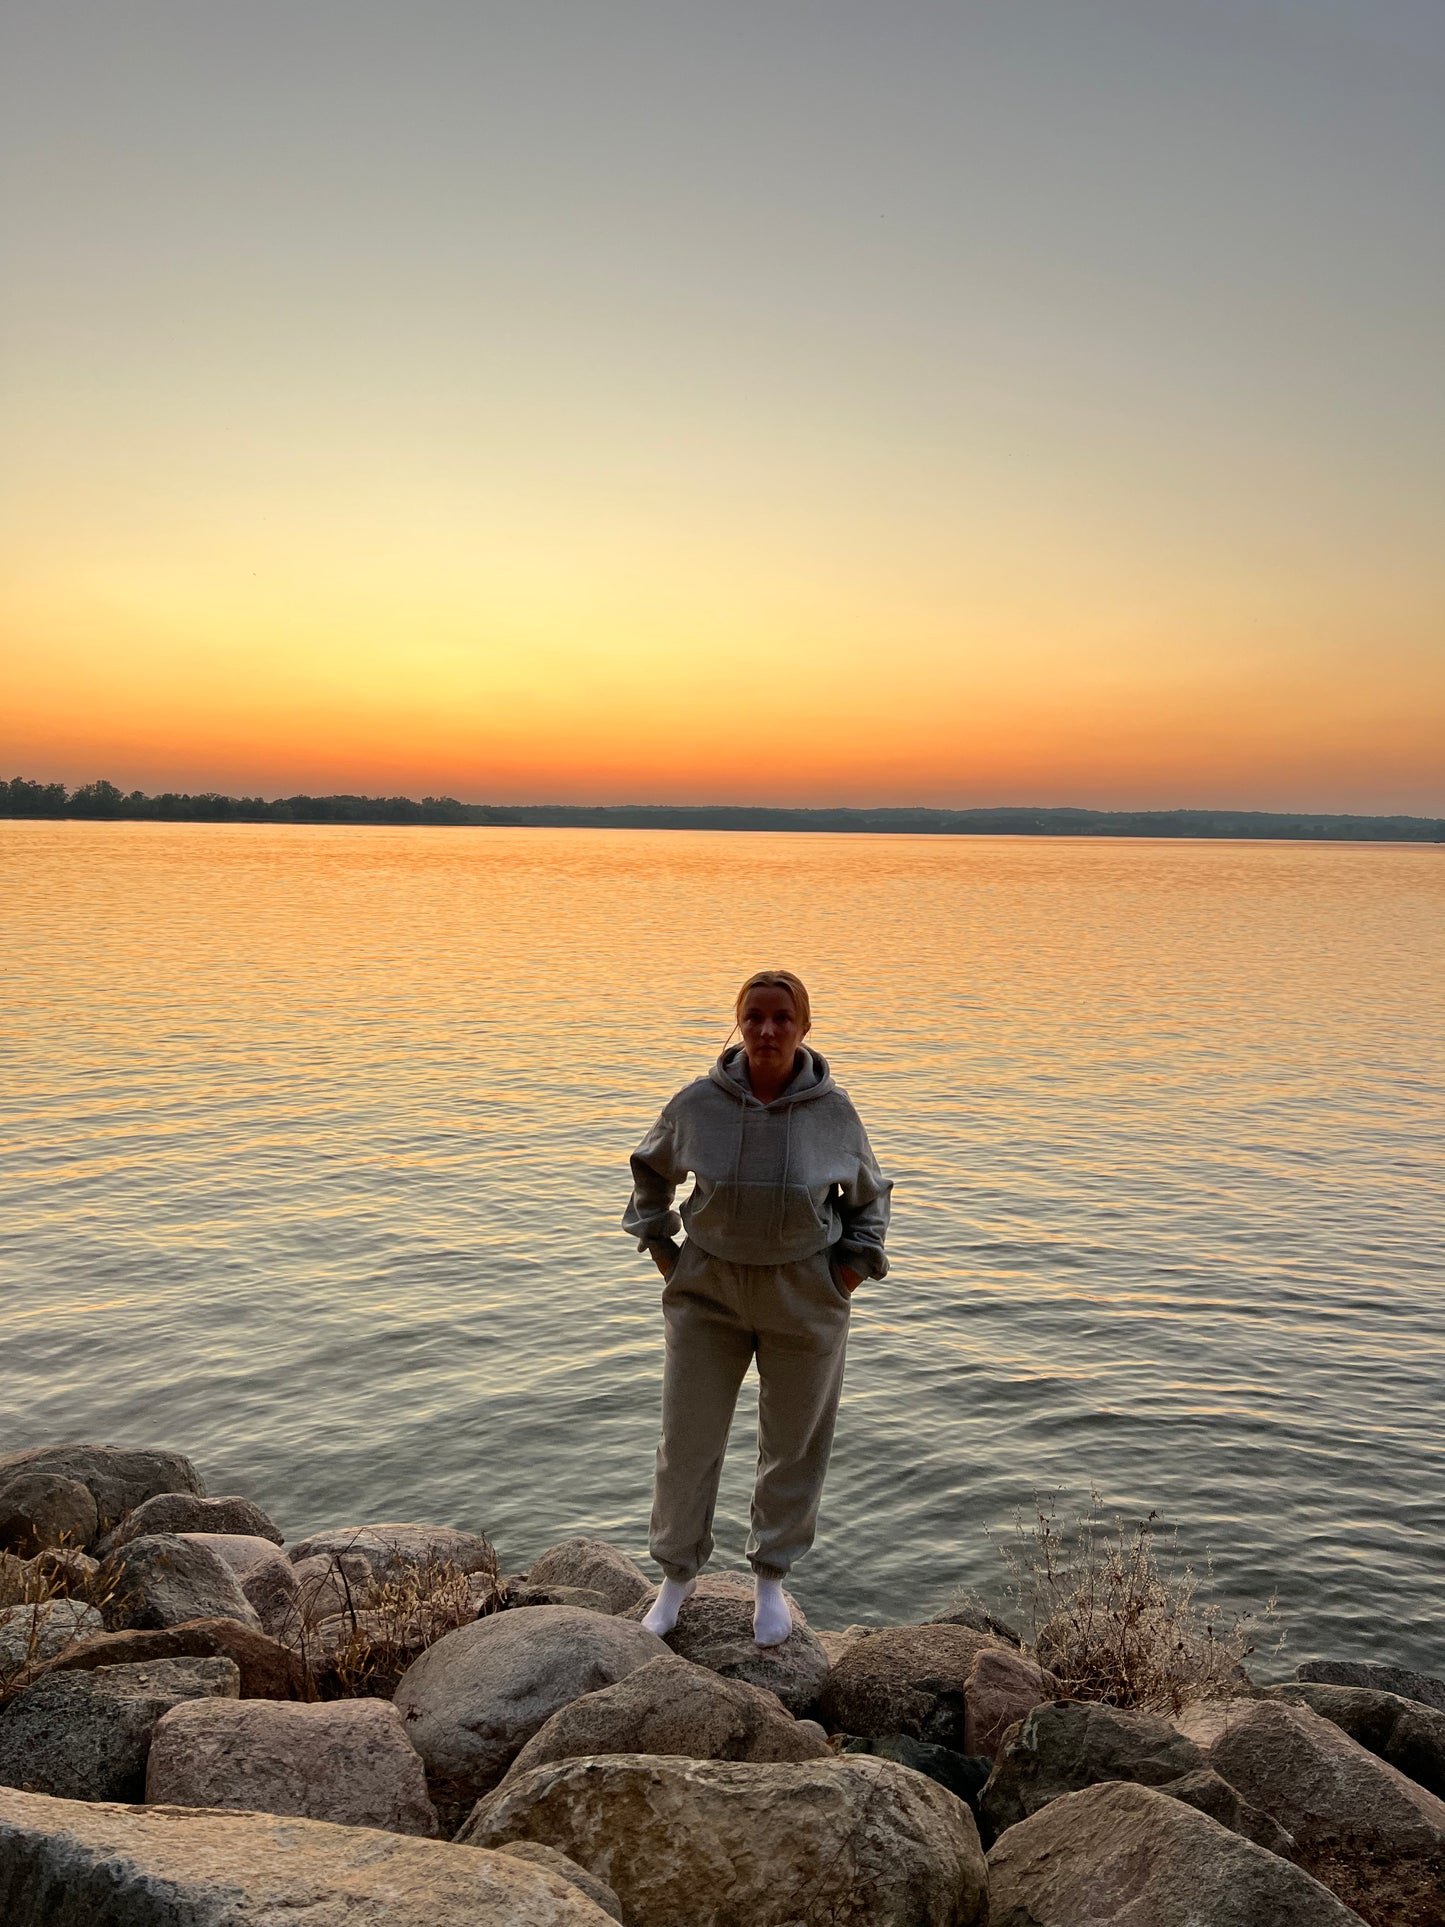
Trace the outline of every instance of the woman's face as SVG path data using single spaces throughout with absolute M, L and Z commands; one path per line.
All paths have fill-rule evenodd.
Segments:
M 795 1055 L 805 1033 L 799 1022 L 792 995 L 787 989 L 777 986 L 758 986 L 749 992 L 742 1009 L 739 1026 L 750 1069 L 770 1080 L 791 1071 Z

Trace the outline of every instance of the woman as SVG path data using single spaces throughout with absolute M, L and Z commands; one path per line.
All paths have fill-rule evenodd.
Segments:
M 812 1543 L 843 1373 L 851 1295 L 863 1277 L 883 1278 L 891 1181 L 882 1176 L 856 1112 L 820 1054 L 803 1044 L 812 1024 L 807 990 L 795 975 L 778 970 L 757 972 L 741 987 L 735 1007 L 742 1042 L 725 1048 L 710 1072 L 676 1093 L 631 1159 L 634 1190 L 622 1222 L 662 1271 L 666 1343 L 661 1440 L 657 1452 L 649 1551 L 667 1576 L 642 1624 L 659 1634 L 670 1631 L 714 1545 L 711 1526 L 726 1442 L 741 1380 L 755 1355 L 759 1374 L 759 1457 L 746 1553 L 755 1573 L 754 1637 L 760 1646 L 781 1643 L 792 1630 L 782 1583 L 791 1565 Z M 696 1181 L 679 1214 L 672 1208 L 676 1188 L 690 1173 Z

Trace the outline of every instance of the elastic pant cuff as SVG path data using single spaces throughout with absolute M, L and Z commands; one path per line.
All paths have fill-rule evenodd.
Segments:
M 682 1566 L 664 1561 L 657 1561 L 661 1568 L 666 1578 L 678 1584 L 684 1584 L 695 1577 L 697 1568 Z
M 752 1561 L 753 1569 L 757 1578 L 782 1581 L 787 1575 L 789 1568 L 764 1562 Z

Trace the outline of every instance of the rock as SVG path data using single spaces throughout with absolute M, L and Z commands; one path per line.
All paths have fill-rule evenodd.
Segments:
M 375 1578 L 384 1578 L 401 1568 L 451 1565 L 463 1573 L 488 1572 L 495 1563 L 495 1552 L 484 1535 L 442 1525 L 403 1523 L 386 1523 L 328 1530 L 310 1535 L 290 1548 L 289 1556 L 294 1563 L 317 1556 L 350 1555 L 365 1561 Z
M 169 1628 L 96 1633 L 84 1638 L 47 1664 L 45 1673 L 185 1657 L 230 1659 L 238 1667 L 241 1698 L 288 1699 L 307 1697 L 304 1671 L 296 1655 L 260 1632 L 233 1619 L 198 1619 Z
M 235 1698 L 239 1688 L 239 1672 L 228 1659 L 170 1659 L 166 1661 L 46 1674 L 24 1690 L 0 1714 L 0 1783 L 69 1800 L 132 1802 L 143 1799 L 147 1755 L 157 1721 L 180 1702 Z
M 132 1511 L 157 1494 L 171 1491 L 204 1495 L 204 1485 L 190 1460 L 180 1452 L 77 1444 L 35 1447 L 0 1456 L 0 1490 L 21 1472 L 50 1472 L 86 1485 L 96 1504 L 99 1533 L 109 1532 L 127 1512 Z
M 115 1591 L 105 1610 L 106 1623 L 113 1631 L 127 1627 L 146 1629 L 176 1625 L 192 1619 L 226 1617 L 260 1630 L 259 1618 L 223 1559 L 199 1541 L 170 1534 L 152 1534 L 126 1542 L 109 1558 L 104 1571 L 113 1580 Z
M 617 1896 L 609 1886 L 565 1855 L 555 1849 L 534 1841 L 514 1841 L 502 1846 L 498 1851 L 547 1869 L 573 1885 L 614 1920 L 622 1922 L 624 1918 Z
M 561 1585 L 536 1586 L 518 1584 L 509 1589 L 506 1601 L 508 1608 L 544 1605 L 564 1605 L 611 1615 L 613 1609 L 607 1594 L 594 1589 Z
M 676 1654 L 726 1678 L 737 1679 L 773 1692 L 795 1716 L 810 1712 L 829 1673 L 827 1656 L 792 1595 L 786 1593 L 795 1625 L 788 1639 L 777 1646 L 758 1647 L 752 1633 L 753 1593 L 751 1581 L 736 1573 L 701 1574 L 695 1593 L 683 1603 L 674 1631 L 664 1636 L 668 1647 Z M 639 1621 L 648 1609 L 650 1597 L 629 1608 L 625 1618 Z
M 27 1557 L 47 1548 L 65 1546 L 81 1550 L 95 1538 L 98 1526 L 97 1505 L 87 1485 L 58 1472 L 31 1469 L 18 1472 L 0 1484 L 0 1546 Z
M 1185 1803 L 1138 1783 L 1102 1783 L 1062 1796 L 1004 1832 L 988 1854 L 991 1927 L 1179 1927 L 1360 1927 L 1359 1918 L 1301 1869 L 1245 1839 Z
M 202 1808 L 235 1808 L 434 1837 L 437 1817 L 427 1794 L 422 1761 L 406 1736 L 404 1718 L 394 1705 L 378 1699 L 358 1699 L 321 1704 L 302 1704 L 260 1700 L 200 1701 L 175 1706 L 158 1722 L 151 1745 L 145 1785 L 146 1803 Z
M 706 1922 L 708 1927 L 772 1927 L 826 1921 L 833 1927 L 971 1927 L 988 1919 L 986 1869 L 968 1808 L 933 1782 L 890 1761 L 855 1757 L 782 1764 L 701 1761 L 673 1756 L 621 1755 L 552 1762 L 506 1782 L 478 1806 L 458 1838 L 485 1847 L 528 1838 L 557 1847 L 614 1888 L 630 1927 L 667 1927 Z
M 88 1599 L 100 1570 L 100 1562 L 84 1553 L 68 1547 L 46 1549 L 26 1562 L 26 1571 L 34 1580 L 29 1592 L 31 1597 L 66 1596 Z
M 608 1611 L 621 1614 L 644 1598 L 650 1601 L 656 1589 L 634 1560 L 608 1543 L 596 1538 L 576 1537 L 562 1541 L 541 1554 L 528 1569 L 527 1583 L 530 1588 L 570 1587 L 598 1591 L 608 1599 Z
M 653 1658 L 612 1685 L 574 1699 L 551 1716 L 518 1753 L 508 1771 L 513 1776 L 547 1762 L 586 1755 L 642 1753 L 728 1760 L 781 1762 L 833 1757 L 826 1738 L 814 1724 L 795 1721 L 773 1694 L 737 1680 L 726 1679 L 675 1655 Z
M 864 1737 L 900 1733 L 967 1752 L 966 1683 L 982 1650 L 1006 1651 L 994 1637 L 953 1623 L 884 1627 L 857 1641 L 830 1671 L 818 1699 L 817 1715 L 826 1727 Z
M 964 1752 L 969 1755 L 996 1757 L 1006 1732 L 1035 1707 L 1055 1696 L 1058 1682 L 1019 1652 L 988 1646 L 978 1652 L 965 1684 Z
M 1292 1838 L 1268 1816 L 1244 1801 L 1237 1791 L 1210 1768 L 1202 1768 L 1159 1785 L 1158 1791 L 1195 1808 L 1241 1836 L 1285 1858 L 1293 1858 Z
M 484 1618 L 448 1634 L 427 1649 L 406 1672 L 393 1697 L 408 1721 L 407 1732 L 445 1799 L 478 1798 L 498 1782 L 525 1742 L 563 1705 L 619 1680 L 667 1651 L 657 1636 L 624 1620 L 565 1607 L 518 1608 Z
M 132 1539 L 159 1533 L 235 1535 L 265 1539 L 280 1547 L 283 1543 L 282 1534 L 262 1508 L 249 1499 L 238 1496 L 200 1497 L 190 1492 L 161 1492 L 130 1511 L 108 1535 L 97 1549 L 103 1556 Z
M 1156 1787 L 1202 1769 L 1207 1763 L 1199 1747 L 1181 1735 L 1170 1722 L 1155 1714 L 1082 1702 L 1043 1704 L 1031 1710 L 1017 1729 L 1006 1734 L 981 1803 L 997 1836 L 1058 1798 L 1100 1782 L 1127 1781 Z
M 1445 1799 L 1445 1716 L 1422 1702 L 1382 1690 L 1297 1681 L 1261 1690 L 1260 1696 L 1305 1705 L 1335 1725 L 1355 1741 L 1434 1794 Z
M 1439 1712 L 1445 1712 L 1445 1681 L 1393 1665 L 1359 1662 L 1311 1661 L 1296 1668 L 1296 1679 L 1302 1682 L 1368 1688 L 1389 1692 L 1421 1703 Z
M 1445 1918 L 1445 1803 L 1361 1747 L 1311 1709 L 1275 1700 L 1205 1701 L 1186 1709 L 1176 1724 L 1206 1753 L 1207 1762 L 1251 1804 L 1268 1814 L 1293 1837 L 1296 1861 L 1376 1927 L 1438 1927 Z
M 0 1551 L 0 1608 L 24 1602 L 29 1597 L 28 1584 L 30 1576 L 29 1563 L 12 1554 Z
M 86 1635 L 102 1629 L 102 1614 L 85 1602 L 64 1597 L 0 1609 L 0 1680 L 40 1661 L 49 1660 Z
M 1022 1648 L 1022 1636 L 1012 1625 L 976 1602 L 963 1601 L 932 1614 L 926 1624 L 957 1624 L 991 1635 L 1016 1649 Z
M 992 1841 L 992 1829 L 980 1811 L 979 1798 L 992 1772 L 993 1761 L 985 1757 L 969 1757 L 947 1748 L 899 1735 L 850 1739 L 842 1749 L 845 1754 L 885 1758 L 923 1774 L 948 1790 L 965 1803 L 973 1814 L 985 1849 Z
M 609 1916 L 558 1875 L 511 1856 L 381 1831 L 251 1813 L 78 1804 L 0 1790 L 0 1918 L 10 1927 L 250 1927 L 305 1921 L 305 1927 L 563 1927 L 609 1927 Z
M 828 1661 L 830 1669 L 838 1664 L 842 1657 L 857 1641 L 861 1635 L 852 1631 L 820 1630 L 815 1632 L 815 1636 Z
M 296 1570 L 273 1541 L 254 1536 L 185 1533 L 176 1536 L 214 1552 L 227 1566 L 256 1615 L 262 1631 L 276 1638 L 299 1623 Z
M 358 1554 L 317 1554 L 291 1562 L 296 1585 L 295 1604 L 299 1625 L 310 1625 L 340 1614 L 363 1611 L 379 1584 L 369 1560 Z

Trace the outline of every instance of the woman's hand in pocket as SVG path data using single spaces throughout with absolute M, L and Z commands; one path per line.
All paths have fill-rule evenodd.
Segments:
M 669 1242 L 660 1242 L 649 1246 L 650 1253 L 665 1282 L 669 1280 L 675 1270 L 680 1254 L 679 1248 Z
M 862 1281 L 862 1274 L 849 1266 L 839 1263 L 833 1267 L 834 1278 L 851 1297 Z

